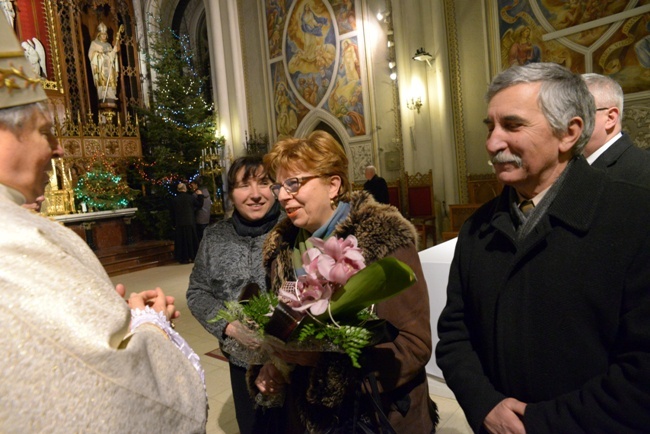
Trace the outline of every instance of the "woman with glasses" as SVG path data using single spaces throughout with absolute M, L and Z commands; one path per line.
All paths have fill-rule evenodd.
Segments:
M 256 377 L 255 388 L 264 395 L 285 392 L 284 419 L 286 433 L 325 432 L 351 432 L 356 397 L 363 374 L 374 373 L 378 381 L 383 410 L 397 433 L 429 433 L 434 431 L 437 417 L 435 406 L 429 398 L 425 367 L 432 350 L 427 289 L 416 247 L 416 232 L 412 225 L 392 206 L 377 203 L 367 191 L 351 192 L 348 176 L 348 160 L 342 147 L 328 133 L 317 131 L 305 139 L 290 138 L 278 142 L 264 159 L 266 167 L 277 182 L 271 186 L 271 190 L 287 213 L 288 218 L 281 221 L 269 234 L 264 246 L 264 265 L 271 280 L 271 290 L 276 292 L 285 281 L 294 281 L 302 271 L 301 254 L 310 246 L 309 237 L 325 239 L 332 236 L 342 238 L 353 235 L 357 238 L 367 265 L 386 256 L 393 256 L 409 265 L 417 275 L 417 283 L 393 298 L 376 306 L 378 316 L 390 322 L 400 331 L 395 341 L 366 349 L 361 362 L 363 371 L 353 368 L 347 355 L 339 353 L 298 352 L 278 351 L 277 356 L 296 366 L 286 383 L 272 364 L 263 365 Z M 362 407 L 370 402 L 366 399 L 360 399 Z
M 235 339 L 245 345 L 256 347 L 256 341 L 239 322 L 228 323 L 224 320 L 209 323 L 224 306 L 225 302 L 246 298 L 257 289 L 266 290 L 266 278 L 262 263 L 262 245 L 267 233 L 277 222 L 281 214 L 280 207 L 270 190 L 271 182 L 260 157 L 241 157 L 234 161 L 228 172 L 229 196 L 235 208 L 232 217 L 206 228 L 191 275 L 187 295 L 187 303 L 191 312 L 204 327 L 219 340 L 222 351 L 228 339 Z M 255 404 L 248 392 L 246 384 L 246 363 L 224 352 L 229 362 L 232 391 L 238 425 L 241 434 L 280 433 L 276 429 L 277 423 L 271 422 L 277 410 L 255 409 Z

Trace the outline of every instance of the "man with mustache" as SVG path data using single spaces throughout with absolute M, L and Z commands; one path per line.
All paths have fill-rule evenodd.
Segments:
M 558 64 L 538 63 L 511 68 L 496 76 L 488 88 L 487 133 L 486 147 L 498 178 L 505 186 L 501 195 L 480 208 L 462 227 L 450 271 L 447 303 L 438 323 L 437 361 L 474 431 L 496 433 L 641 433 L 650 426 L 650 224 L 650 189 L 614 180 L 590 166 L 580 154 L 592 134 L 596 106 L 583 79 Z

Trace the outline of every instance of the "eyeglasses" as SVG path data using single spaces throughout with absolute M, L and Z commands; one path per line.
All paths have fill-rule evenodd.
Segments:
M 610 108 L 608 107 L 600 107 L 602 108 L 597 108 L 596 111 L 608 110 Z
M 280 190 L 283 186 L 287 193 L 292 195 L 297 193 L 302 185 L 308 181 L 312 179 L 321 177 L 321 175 L 311 175 L 313 176 L 298 177 L 294 177 L 286 179 L 282 184 L 278 183 L 275 183 L 270 186 L 272 192 L 277 199 L 279 196 Z

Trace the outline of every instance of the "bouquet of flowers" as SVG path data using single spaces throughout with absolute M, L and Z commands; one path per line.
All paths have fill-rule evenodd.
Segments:
M 377 318 L 372 309 L 373 305 L 395 295 L 415 283 L 415 275 L 409 266 L 394 258 L 383 258 L 367 266 L 354 236 L 350 235 L 345 239 L 331 237 L 325 241 L 317 238 L 310 238 L 307 242 L 314 246 L 301 255 L 305 274 L 298 277 L 297 281 L 285 283 L 277 296 L 266 293 L 256 295 L 246 301 L 229 302 L 214 320 L 224 319 L 229 322 L 239 321 L 258 335 L 261 342 L 285 345 L 292 350 L 345 352 L 351 359 L 353 366 L 360 367 L 359 358 L 362 348 L 394 339 L 397 332 L 390 324 Z M 250 363 L 261 363 L 256 359 L 236 355 Z

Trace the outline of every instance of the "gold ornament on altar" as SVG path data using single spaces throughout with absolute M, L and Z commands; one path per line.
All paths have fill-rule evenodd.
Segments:
M 205 179 L 208 178 L 212 179 L 213 193 L 214 197 L 211 212 L 212 214 L 219 215 L 224 213 L 224 206 L 222 197 L 217 188 L 217 179 L 222 175 L 223 169 L 223 158 L 222 154 L 225 142 L 225 138 L 222 136 L 217 139 L 216 146 L 203 149 L 200 162 L 200 173 Z
M 74 192 L 72 184 L 72 176 L 70 167 L 66 167 L 65 161 L 61 158 L 51 159 L 52 168 L 52 172 L 50 176 L 50 182 L 46 188 L 44 205 L 42 211 L 48 215 L 61 215 L 76 213 L 75 207 Z

